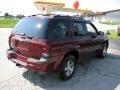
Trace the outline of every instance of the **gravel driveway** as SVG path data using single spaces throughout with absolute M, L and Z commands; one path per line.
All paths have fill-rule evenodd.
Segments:
M 111 40 L 110 44 L 110 48 L 109 48 L 107 57 L 104 59 L 92 58 L 88 61 L 79 65 L 72 79 L 67 81 L 62 81 L 58 79 L 56 75 L 52 73 L 47 73 L 49 74 L 42 75 L 38 73 L 27 70 L 23 68 L 19 68 L 15 66 L 16 65 L 9 61 L 8 61 L 6 57 L 6 50 L 8 47 L 8 42 L 7 44 L 9 33 L 10 35 L 11 30 L 5 29 L 0 29 L 0 52 L 1 52 L 0 59 L 0 90 L 120 90 L 120 50 L 119 50 L 116 48 L 112 48 L 114 44 Z

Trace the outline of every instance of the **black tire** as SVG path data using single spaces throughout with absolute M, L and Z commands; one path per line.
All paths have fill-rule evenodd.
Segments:
M 118 31 L 118 36 L 120 36 L 120 33 Z
M 76 59 L 75 56 L 71 55 L 66 55 L 60 66 L 59 73 L 59 77 L 60 79 L 65 81 L 66 80 L 70 79 L 73 75 L 75 70 L 75 63 Z M 69 66 L 68 63 L 71 64 L 69 68 Z M 69 71 L 70 69 L 71 67 L 71 71 Z M 73 65 L 73 66 L 72 67 L 72 65 Z M 65 71 L 65 69 L 66 69 L 66 70 Z
M 108 48 L 107 44 L 104 44 L 103 49 L 97 52 L 99 52 L 97 55 L 98 58 L 105 58 L 107 54 L 107 48 Z

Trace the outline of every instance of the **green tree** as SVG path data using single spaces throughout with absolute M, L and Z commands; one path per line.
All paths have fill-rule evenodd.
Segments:
M 21 19 L 25 17 L 24 15 L 20 14 L 19 13 L 16 17 L 16 18 Z
M 9 16 L 9 13 L 6 12 L 4 15 L 5 18 L 9 18 L 10 14 Z

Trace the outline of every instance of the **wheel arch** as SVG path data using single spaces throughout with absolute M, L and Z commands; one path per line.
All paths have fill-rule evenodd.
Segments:
M 67 55 L 73 55 L 76 59 L 76 65 L 78 63 L 79 59 L 79 52 L 76 50 L 72 50 L 70 51 L 69 51 L 65 53 L 63 58 L 61 62 L 62 64 L 62 62 Z

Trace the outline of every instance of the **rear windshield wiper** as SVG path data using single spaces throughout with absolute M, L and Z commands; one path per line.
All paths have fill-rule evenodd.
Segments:
M 32 39 L 34 37 L 29 36 L 24 33 L 17 33 L 17 31 L 13 34 L 22 36 L 22 38 L 26 38 L 27 36 L 28 39 Z
M 24 33 L 21 33 L 21 36 L 26 37 L 29 39 L 32 39 L 34 37 L 29 36 Z

